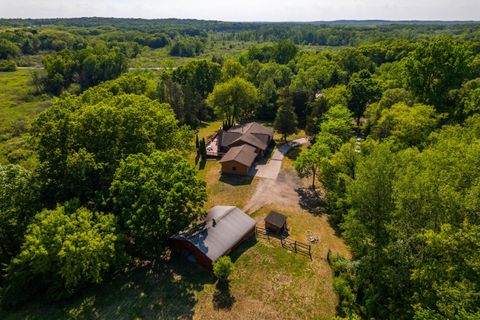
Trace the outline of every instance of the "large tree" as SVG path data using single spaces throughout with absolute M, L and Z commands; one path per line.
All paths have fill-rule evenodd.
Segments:
M 349 108 L 354 114 L 357 120 L 357 125 L 361 124 L 360 123 L 360 119 L 363 115 L 368 103 L 370 103 L 380 96 L 380 91 L 378 85 L 375 80 L 373 80 L 370 73 L 366 69 L 352 75 L 348 84 L 347 89 L 349 98 L 348 103 Z
M 310 149 L 302 153 L 294 162 L 294 166 L 300 177 L 312 177 L 312 188 L 315 189 L 315 183 L 318 176 L 323 163 L 328 160 L 328 158 L 331 154 L 330 147 L 322 142 L 316 142 Z
M 131 154 L 144 153 L 148 154 L 156 150 L 164 150 L 175 149 L 181 151 L 191 148 L 192 133 L 186 129 L 178 126 L 178 122 L 173 111 L 168 105 L 159 103 L 142 96 L 125 94 L 113 97 L 101 87 L 86 91 L 81 97 L 70 97 L 54 102 L 51 108 L 42 113 L 34 123 L 32 133 L 40 162 L 39 172 L 43 186 L 43 194 L 46 200 L 53 204 L 77 197 L 83 202 L 92 200 L 101 205 L 106 194 L 114 173 L 120 161 Z
M 39 291 L 47 289 L 48 294 L 53 298 L 59 298 L 73 293 L 87 284 L 102 282 L 104 273 L 113 268 L 122 261 L 122 254 L 119 250 L 121 244 L 119 236 L 116 231 L 116 218 L 111 214 L 106 214 L 99 212 L 92 212 L 84 208 L 78 208 L 77 204 L 72 202 L 52 210 L 45 210 L 37 214 L 27 230 L 20 254 L 12 260 L 7 269 L 7 280 L 8 284 L 4 295 L 6 303 L 13 304 L 27 299 Z
M 390 108 L 382 111 L 381 115 L 376 124 L 372 129 L 372 134 L 379 139 L 390 138 L 394 138 L 398 145 L 411 146 L 418 145 L 426 141 L 427 137 L 436 127 L 440 118 L 436 113 L 433 107 L 420 104 L 409 106 L 404 103 L 397 103 Z
M 425 41 L 419 44 L 415 50 L 410 54 L 406 61 L 406 75 L 409 86 L 414 93 L 425 103 L 433 105 L 441 112 L 450 111 L 447 104 L 448 91 L 459 87 L 471 73 L 471 63 L 474 56 L 467 45 L 444 38 L 432 41 Z
M 226 82 L 215 85 L 213 92 L 208 97 L 208 103 L 215 108 L 218 114 L 223 115 L 226 120 L 230 125 L 242 119 L 246 120 L 252 118 L 255 112 L 255 108 L 257 101 L 257 90 L 253 84 L 241 78 L 236 77 Z
M 115 211 L 121 218 L 121 222 L 131 239 L 134 246 L 142 256 L 156 259 L 170 237 L 191 224 L 204 215 L 204 205 L 207 197 L 205 182 L 197 177 L 194 168 L 181 156 L 173 152 L 155 152 L 149 155 L 141 154 L 130 155 L 126 160 L 122 161 L 116 173 L 110 189 L 110 195 Z
M 287 136 L 298 132 L 298 124 L 297 117 L 292 106 L 288 103 L 285 103 L 278 109 L 276 115 L 274 123 L 274 128 L 280 133 L 281 133 L 285 142 L 287 141 Z

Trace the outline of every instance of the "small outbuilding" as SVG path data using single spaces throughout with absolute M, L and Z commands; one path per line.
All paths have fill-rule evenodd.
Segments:
M 287 228 L 287 218 L 286 216 L 274 211 L 271 211 L 267 216 L 264 221 L 265 221 L 265 228 L 272 231 L 277 233 L 281 233 L 285 231 Z
M 255 234 L 255 228 L 256 222 L 248 215 L 234 206 L 216 206 L 209 210 L 205 221 L 201 224 L 183 231 L 171 238 L 170 245 L 173 250 L 187 257 L 189 260 L 194 261 L 208 269 L 212 269 L 213 265 L 220 257 L 228 254 L 243 242 Z

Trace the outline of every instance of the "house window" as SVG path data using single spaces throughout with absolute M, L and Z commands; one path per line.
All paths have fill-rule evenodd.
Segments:
M 232 168 L 232 171 L 236 171 L 236 167 L 234 165 Z

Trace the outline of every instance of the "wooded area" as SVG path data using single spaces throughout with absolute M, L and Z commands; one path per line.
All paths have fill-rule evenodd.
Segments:
M 39 292 L 59 302 L 140 262 L 153 263 L 164 254 L 170 237 L 206 216 L 207 186 L 194 165 L 195 132 L 211 121 L 224 121 L 225 125 L 257 120 L 272 125 L 284 140 L 303 129 L 313 143 L 292 162 L 300 178 L 309 178 L 330 221 L 352 250 L 352 260 L 336 255 L 330 261 L 334 275 L 334 288 L 339 298 L 338 317 L 349 319 L 479 319 L 480 313 L 480 24 L 344 24 L 232 23 L 209 21 L 81 18 L 77 19 L 0 20 L 0 62 L 0 77 L 18 76 L 17 66 L 42 67 L 29 72 L 28 92 L 8 92 L 0 102 L 0 260 L 5 266 L 0 273 L 0 298 L 4 309 L 26 305 Z M 145 54 L 160 53 L 162 58 L 155 61 L 158 70 L 128 69 Z M 10 111 L 12 106 L 26 106 L 20 115 Z M 19 85 L 5 80 L 5 88 Z M 161 64 L 171 58 L 176 64 Z

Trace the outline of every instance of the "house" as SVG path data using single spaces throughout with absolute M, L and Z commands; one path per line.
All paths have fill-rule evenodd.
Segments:
M 218 140 L 219 151 L 225 153 L 221 161 L 222 165 L 222 172 L 226 173 L 242 175 L 247 175 L 250 168 L 256 158 L 265 154 L 265 152 L 273 139 L 274 133 L 273 129 L 264 126 L 255 122 L 251 122 L 235 126 L 226 131 L 222 131 L 219 135 Z
M 241 210 L 234 206 L 216 206 L 209 210 L 208 214 L 204 222 L 192 228 L 187 229 L 179 233 L 171 238 L 170 245 L 173 250 L 180 253 L 188 258 L 189 260 L 194 261 L 208 269 L 212 269 L 214 264 L 220 257 L 228 254 L 243 242 L 255 234 L 255 228 L 256 222 Z

